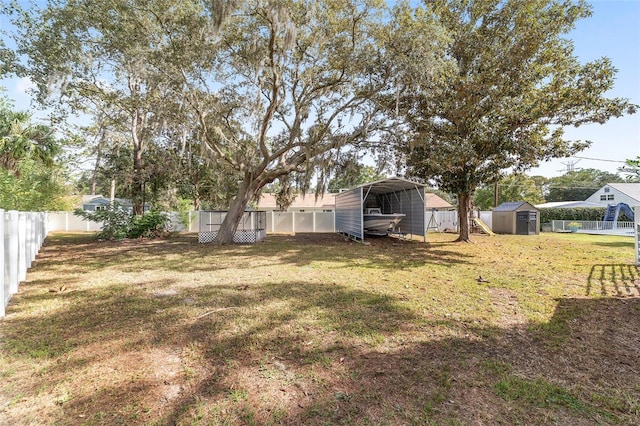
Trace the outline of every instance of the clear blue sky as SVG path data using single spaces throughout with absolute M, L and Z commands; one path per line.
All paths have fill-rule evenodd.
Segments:
M 568 35 L 574 42 L 576 55 L 583 63 L 605 56 L 611 59 L 618 72 L 614 89 L 607 94 L 611 97 L 629 98 L 634 104 L 640 105 L 640 0 L 592 0 L 593 12 L 592 17 L 578 22 L 575 30 Z M 569 139 L 592 140 L 592 146 L 576 156 L 610 161 L 598 161 L 576 158 L 552 160 L 529 172 L 530 175 L 538 174 L 550 177 L 562 174 L 567 167 L 566 163 L 578 161 L 574 167 L 591 168 L 615 172 L 625 159 L 634 158 L 640 155 L 640 112 L 633 115 L 611 120 L 603 125 L 596 124 L 577 128 L 566 129 L 566 134 Z
M 629 98 L 633 103 L 640 105 L 640 0 L 591 0 L 593 11 L 593 17 L 578 22 L 575 30 L 567 36 L 575 41 L 575 55 L 584 63 L 605 56 L 610 58 L 618 71 L 615 87 L 608 96 Z M 603 125 L 592 125 L 567 129 L 566 136 L 571 139 L 592 140 L 593 146 L 577 155 L 584 158 L 555 159 L 527 173 L 531 175 L 539 174 L 549 177 L 563 174 L 567 167 L 567 163 L 575 162 L 575 168 L 594 168 L 614 172 L 622 165 L 625 159 L 634 158 L 640 155 L 640 113 L 612 120 Z M 7 90 L 6 94 L 16 102 L 16 108 L 29 109 L 29 98 L 24 92 L 29 85 L 27 80 L 14 79 L 0 81 Z M 0 28 L 6 28 L 6 18 L 0 18 Z M 43 114 L 35 113 L 36 117 Z M 593 158 L 601 161 L 586 159 Z

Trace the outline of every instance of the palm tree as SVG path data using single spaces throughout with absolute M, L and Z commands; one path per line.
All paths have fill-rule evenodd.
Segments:
M 29 159 L 35 160 L 45 166 L 52 166 L 55 156 L 61 152 L 61 148 L 53 134 L 53 130 L 47 126 L 39 124 L 32 124 L 30 113 L 13 111 L 4 103 L 0 101 L 0 166 L 16 176 L 20 177 L 20 162 Z

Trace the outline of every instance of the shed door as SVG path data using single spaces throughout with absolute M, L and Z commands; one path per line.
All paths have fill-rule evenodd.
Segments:
M 529 211 L 529 215 L 528 230 L 529 235 L 536 235 L 537 233 L 537 212 L 535 211 Z
M 536 235 L 537 217 L 537 212 L 533 211 L 520 211 L 516 213 L 516 235 Z

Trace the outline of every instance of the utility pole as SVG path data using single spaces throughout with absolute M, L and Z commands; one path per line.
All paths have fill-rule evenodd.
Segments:
M 560 163 L 566 166 L 566 173 L 575 171 L 576 170 L 577 170 L 575 166 L 579 161 L 582 161 L 579 159 L 575 160 L 570 160 L 565 163 L 565 162 Z M 563 171 L 561 170 L 560 170 L 558 171 Z

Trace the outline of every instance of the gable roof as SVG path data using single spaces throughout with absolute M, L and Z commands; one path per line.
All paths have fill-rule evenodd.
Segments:
M 425 193 L 425 205 L 427 210 L 434 208 L 439 209 L 453 208 L 454 206 L 449 203 L 436 194 L 434 193 Z
M 504 202 L 498 206 L 493 209 L 493 212 L 510 212 L 515 211 L 521 207 L 525 205 L 529 205 L 530 207 L 535 209 L 535 207 L 527 202 L 525 201 L 519 201 L 517 202 Z
M 316 198 L 315 194 L 298 194 L 292 203 L 289 208 L 297 209 L 312 208 L 335 208 L 335 194 L 329 193 L 325 193 Z M 258 210 L 265 209 L 277 209 L 278 207 L 276 200 L 275 194 L 269 193 L 262 193 L 258 201 Z
M 613 188 L 622 193 L 640 202 L 640 183 L 608 183 L 606 186 Z

